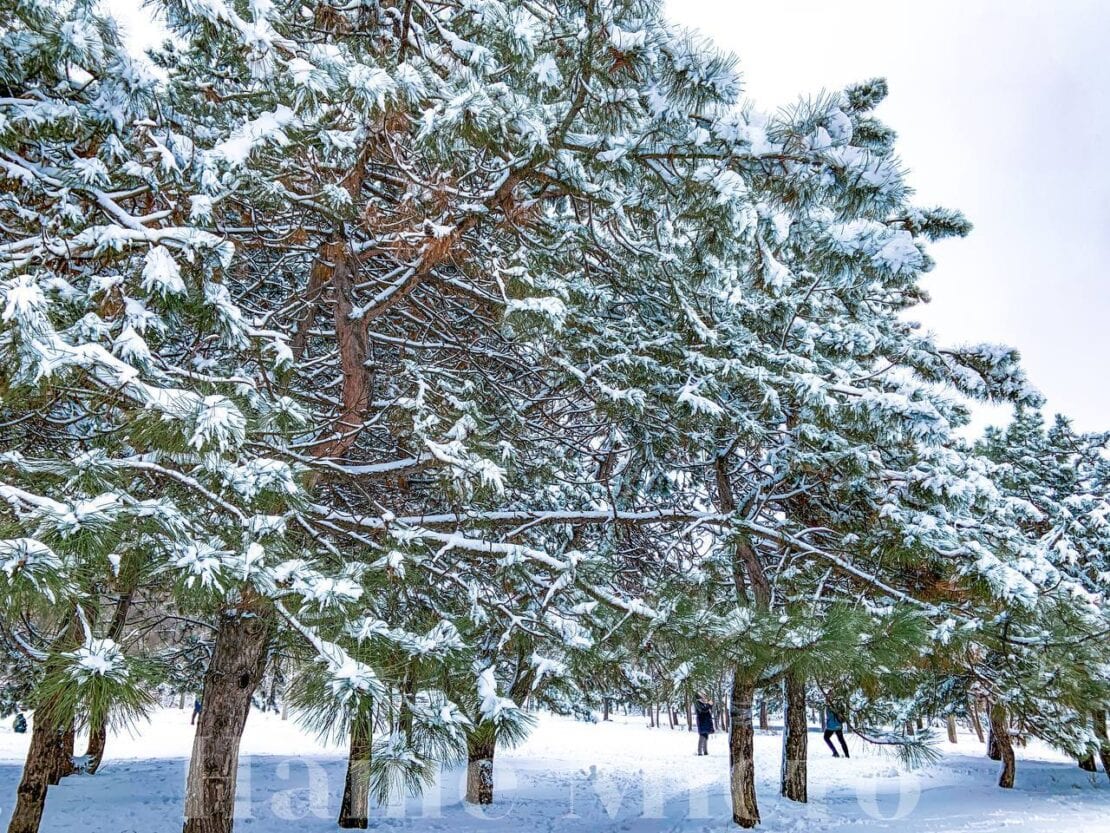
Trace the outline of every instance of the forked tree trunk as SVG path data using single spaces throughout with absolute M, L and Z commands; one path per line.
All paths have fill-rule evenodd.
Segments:
M 252 696 L 262 679 L 272 632 L 271 614 L 233 611 L 222 616 L 217 631 L 213 653 L 204 681 L 201 712 L 198 718 L 186 789 L 184 833 L 229 833 L 232 829 L 240 741 L 249 712 Z
M 990 710 L 991 730 L 993 741 L 997 747 L 1003 765 L 999 780 L 999 786 L 1003 788 L 1010 788 L 1014 787 L 1015 771 L 1015 758 L 1009 731 L 1006 709 L 1001 703 L 993 703 Z
M 495 751 L 495 742 L 491 740 L 468 739 L 468 752 L 466 798 L 467 803 L 479 805 L 487 805 L 492 804 L 494 783 L 493 778 L 493 771 Z
M 35 714 L 32 723 L 31 739 L 16 796 L 16 802 L 8 828 L 8 833 L 37 833 L 43 812 L 48 786 L 55 768 L 57 743 L 57 732 L 46 716 L 47 709 L 41 707 Z
M 976 733 L 978 739 L 980 743 L 984 743 L 984 734 L 980 718 L 978 699 L 972 698 L 969 703 L 969 711 L 972 727 Z
M 957 728 L 955 716 L 950 713 L 946 718 L 948 741 L 953 744 L 957 744 Z
M 742 671 L 737 669 L 734 674 L 730 703 L 729 753 L 730 767 L 730 786 L 733 822 L 744 828 L 752 828 L 760 823 L 755 784 L 754 759 L 754 733 L 752 717 L 754 686 Z
M 783 758 L 781 776 L 781 794 L 791 800 L 804 803 L 808 801 L 807 782 L 808 727 L 806 716 L 806 686 L 804 677 L 794 673 L 788 673 L 784 679 L 784 707 Z
M 1100 743 L 1099 750 L 1099 754 L 1105 774 L 1110 778 L 1110 738 L 1107 733 L 1106 714 L 1105 710 L 1093 710 L 1092 715 L 1095 735 L 1099 738 Z
M 369 792 L 372 736 L 369 713 L 364 717 L 356 717 L 352 722 L 350 737 L 349 755 L 343 796 L 338 821 L 338 827 L 348 829 L 364 829 L 368 828 L 369 804 Z

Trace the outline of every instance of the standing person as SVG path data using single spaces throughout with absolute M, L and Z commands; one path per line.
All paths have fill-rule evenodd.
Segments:
M 27 722 L 25 717 L 21 712 L 17 712 L 13 722 L 13 732 L 21 734 L 26 733 L 27 729 Z
M 695 706 L 697 723 L 697 729 L 699 737 L 697 756 L 708 755 L 707 746 L 708 737 L 715 731 L 713 719 L 713 703 L 702 694 L 698 693 Z
M 202 702 L 200 697 L 196 697 L 194 701 L 194 705 L 191 717 L 190 725 L 194 725 L 196 718 L 200 715 L 202 707 Z
M 830 706 L 827 706 L 825 712 L 825 729 L 823 736 L 825 742 L 831 750 L 834 757 L 841 757 L 831 741 L 832 734 L 835 734 L 843 751 L 845 759 L 851 757 L 843 734 L 843 722 L 838 713 L 833 710 Z

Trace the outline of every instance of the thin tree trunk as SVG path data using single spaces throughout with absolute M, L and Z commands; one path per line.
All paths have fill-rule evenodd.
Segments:
M 806 717 L 806 685 L 804 677 L 794 673 L 788 673 L 784 679 L 784 705 L 783 760 L 781 774 L 781 794 L 788 799 L 799 802 L 808 802 L 807 777 L 808 727 Z
M 670 704 L 668 702 L 667 706 L 667 710 L 669 723 L 669 727 L 672 731 L 675 727 L 675 721 L 674 712 Z
M 8 833 L 38 833 L 49 783 L 55 766 L 57 739 L 56 729 L 48 720 L 46 714 L 47 709 L 41 708 L 35 713 L 32 723 L 31 741 L 27 754 L 20 783 L 17 789 L 16 802 L 8 828 Z
M 769 731 L 769 719 L 765 695 L 760 699 L 759 710 L 759 727 L 761 731 Z
M 185 693 L 183 689 L 179 694 L 178 708 L 182 711 L 185 707 Z
M 1107 716 L 1105 710 L 1093 710 L 1092 715 L 1095 736 L 1099 738 L 1099 756 L 1101 760 L 1105 774 L 1110 778 L 1110 737 L 1108 737 L 1106 720 Z
M 86 751 L 86 772 L 91 775 L 96 773 L 103 759 L 106 743 L 107 729 L 102 720 L 90 726 L 89 742 Z M 108 639 L 118 643 L 121 638 L 134 597 L 135 590 L 134 586 L 135 582 L 131 582 L 126 590 L 120 595 L 107 635 Z M 181 698 L 181 706 L 185 705 L 183 692 Z
M 690 697 L 688 693 L 685 698 L 684 706 L 688 732 L 693 732 L 693 715 Z
M 985 739 L 979 712 L 979 704 L 977 698 L 971 698 L 969 705 L 969 711 L 972 727 L 976 733 L 979 742 L 983 743 Z
M 1003 766 L 1000 775 L 999 786 L 1003 788 L 1010 788 L 1014 787 L 1015 771 L 1015 759 L 1009 731 L 1006 709 L 1002 704 L 997 702 L 992 704 L 990 713 L 992 737 L 998 749 Z
M 466 798 L 467 803 L 479 805 L 488 805 L 493 803 L 494 781 L 493 772 L 496 743 L 492 740 L 468 739 L 468 752 Z
M 603 722 L 610 720 L 610 705 L 609 698 L 603 696 L 602 701 L 602 718 Z
M 921 732 L 924 728 L 923 717 L 916 717 L 916 729 Z
M 372 738 L 369 714 L 354 718 L 351 728 L 348 764 L 346 772 L 344 791 L 338 821 L 338 827 L 348 829 L 364 829 L 368 828 L 369 804 L 369 790 Z
M 1002 761 L 1002 750 L 997 735 L 993 713 L 993 704 L 988 700 L 985 705 L 988 722 L 987 745 L 987 754 L 989 759 L 997 761 Z M 1006 737 L 1009 738 L 1008 727 L 1004 725 Z
M 914 722 L 911 720 L 906 720 L 905 723 L 904 733 L 909 736 L 915 735 L 915 731 Z
M 754 756 L 754 732 L 752 720 L 752 710 L 754 695 L 754 686 L 741 670 L 737 669 L 734 674 L 730 703 L 729 753 L 730 765 L 730 786 L 733 822 L 744 828 L 752 828 L 759 824 L 760 820 L 755 787 Z
M 203 707 L 198 718 L 186 789 L 184 833 L 230 833 L 232 829 L 240 741 L 250 709 L 252 695 L 261 682 L 272 634 L 272 620 L 270 614 L 236 610 L 222 616 L 217 630 L 213 654 L 205 677 L 202 698 Z
M 957 730 L 956 719 L 954 715 L 950 714 L 946 718 L 948 741 L 953 744 L 957 744 Z

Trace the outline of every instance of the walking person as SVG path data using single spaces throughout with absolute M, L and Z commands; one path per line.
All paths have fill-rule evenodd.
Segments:
M 837 750 L 831 740 L 832 735 L 835 734 L 843 751 L 845 758 L 850 758 L 849 751 L 843 733 L 843 722 L 838 713 L 834 711 L 831 707 L 827 706 L 825 712 L 825 730 L 823 734 L 824 740 L 832 752 L 833 756 L 839 758 L 840 756 Z
M 713 717 L 713 703 L 702 694 L 698 694 L 695 705 L 698 736 L 698 756 L 708 755 L 707 746 L 708 737 L 715 731 Z
M 194 705 L 190 721 L 190 725 L 194 725 L 196 718 L 200 715 L 202 707 L 202 700 L 198 696 L 194 701 Z

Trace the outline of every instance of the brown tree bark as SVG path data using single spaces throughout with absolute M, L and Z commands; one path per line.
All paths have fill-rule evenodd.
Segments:
M 781 794 L 791 800 L 804 803 L 808 801 L 807 780 L 808 727 L 806 717 L 806 689 L 804 677 L 794 673 L 788 673 L 784 679 L 784 715 L 783 758 L 781 776 Z
M 466 795 L 466 803 L 481 805 L 488 805 L 493 803 L 493 771 L 495 751 L 495 743 L 491 740 L 471 738 L 468 742 L 468 753 Z
M 955 716 L 951 714 L 946 716 L 947 733 L 949 742 L 953 744 L 957 744 L 957 728 Z
M 107 729 L 102 720 L 90 726 L 89 738 L 86 753 L 86 772 L 91 775 L 96 773 L 102 761 L 106 745 Z M 107 635 L 110 640 L 119 643 L 135 594 L 134 581 L 129 588 L 119 597 Z M 181 699 L 182 707 L 184 696 L 182 692 Z
M 57 741 L 57 729 L 47 720 L 46 709 L 40 708 L 35 714 L 32 721 L 31 741 L 16 794 L 16 802 L 8 828 L 8 833 L 38 833 L 49 783 L 55 768 Z
M 183 833 L 230 833 L 232 829 L 240 741 L 249 712 L 252 696 L 262 679 L 273 630 L 272 612 L 245 607 L 239 610 L 230 611 L 221 617 L 217 630 L 213 655 L 205 676 L 202 698 L 203 706 L 198 720 L 188 775 Z
M 1099 738 L 1100 743 L 1099 750 L 1099 756 L 1101 760 L 1105 774 L 1110 778 L 1110 739 L 1107 732 L 1107 716 L 1105 710 L 1093 710 L 1092 715 L 1095 736 Z
M 980 743 L 983 743 L 985 739 L 979 712 L 979 704 L 977 698 L 972 698 L 969 703 L 969 712 L 971 723 Z
M 765 696 L 761 696 L 759 706 L 759 729 L 762 731 L 769 731 L 769 719 L 767 706 Z
M 755 787 L 754 754 L 754 733 L 752 717 L 754 684 L 738 669 L 734 674 L 730 703 L 729 753 L 730 767 L 730 786 L 733 820 L 739 827 L 752 828 L 759 824 L 760 820 Z
M 992 704 L 990 712 L 991 730 L 992 739 L 998 750 L 1003 765 L 998 785 L 1003 788 L 1013 788 L 1015 778 L 1015 758 L 1009 731 L 1006 709 L 1002 704 L 997 702 Z
M 369 792 L 372 736 L 369 713 L 364 717 L 356 717 L 352 722 L 350 736 L 349 755 L 344 790 L 338 821 L 338 827 L 346 829 L 364 829 L 368 828 L 369 804 Z
M 75 771 L 73 760 L 75 752 L 75 742 L 76 732 L 74 723 L 71 719 L 68 724 L 58 729 L 55 734 L 52 750 L 52 763 L 49 781 L 50 785 L 57 785 L 61 779 L 70 775 Z

